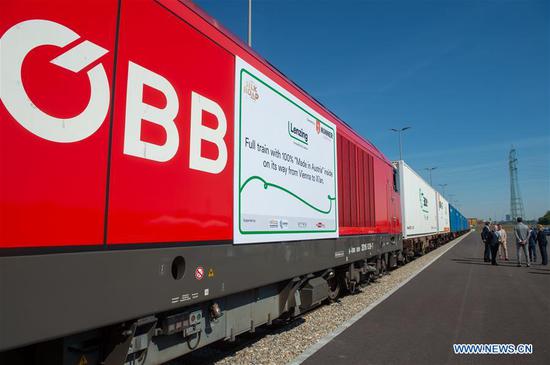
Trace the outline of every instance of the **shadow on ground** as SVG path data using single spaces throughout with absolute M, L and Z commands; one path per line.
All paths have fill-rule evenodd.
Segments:
M 225 341 L 219 341 L 197 350 L 189 354 L 169 362 L 168 365 L 184 365 L 213 364 L 223 359 L 229 359 L 239 351 L 254 344 L 269 335 L 276 335 L 290 330 L 301 325 L 306 321 L 300 317 L 289 322 L 281 321 L 275 322 L 270 326 L 265 325 L 258 327 L 254 333 L 244 333 L 236 337 L 235 342 Z

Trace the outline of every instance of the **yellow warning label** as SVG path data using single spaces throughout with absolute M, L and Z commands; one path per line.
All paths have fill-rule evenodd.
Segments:
M 215 276 L 215 274 L 213 268 L 210 268 L 208 272 L 208 278 L 211 278 Z
M 77 365 L 87 365 L 88 363 L 88 362 L 85 356 L 83 355 L 82 355 Z

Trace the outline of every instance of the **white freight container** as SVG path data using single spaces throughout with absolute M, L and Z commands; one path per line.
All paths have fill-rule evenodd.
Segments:
M 438 212 L 436 196 L 437 192 L 403 161 L 395 161 L 394 166 L 398 169 L 399 175 L 402 218 L 402 223 L 403 239 L 422 236 L 438 233 Z
M 437 193 L 437 199 L 438 203 L 437 207 L 438 213 L 438 233 L 445 233 L 450 232 L 450 222 L 449 205 L 447 200 L 439 193 Z

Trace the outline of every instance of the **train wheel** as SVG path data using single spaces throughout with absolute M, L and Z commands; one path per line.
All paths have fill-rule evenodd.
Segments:
M 388 273 L 387 260 L 387 254 L 383 254 L 379 259 L 379 277 L 381 277 L 387 274 Z
M 336 301 L 340 295 L 342 286 L 341 283 L 337 275 L 336 275 L 331 278 L 327 280 L 329 288 L 328 293 L 328 299 L 332 302 Z

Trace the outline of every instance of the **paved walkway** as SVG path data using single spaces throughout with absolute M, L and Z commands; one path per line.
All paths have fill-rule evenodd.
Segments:
M 404 286 L 307 359 L 303 364 L 347 364 L 498 364 L 550 364 L 550 267 L 536 264 L 529 267 L 515 267 L 515 243 L 509 245 L 513 261 L 500 262 L 500 266 L 492 266 L 483 262 L 482 243 L 477 232 L 472 233 Z M 532 344 L 535 352 L 530 355 L 454 355 L 452 347 L 453 343 L 512 344 Z

